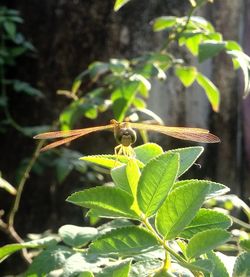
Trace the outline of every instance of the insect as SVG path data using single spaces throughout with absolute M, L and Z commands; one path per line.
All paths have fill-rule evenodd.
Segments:
M 45 151 L 69 142 L 79 138 L 90 133 L 106 130 L 113 130 L 115 139 L 119 145 L 115 147 L 115 154 L 117 155 L 122 154 L 127 156 L 131 156 L 131 146 L 136 140 L 136 132 L 132 129 L 135 129 L 158 132 L 179 139 L 207 143 L 217 143 L 221 140 L 216 136 L 208 132 L 208 130 L 199 128 L 177 127 L 173 127 L 157 125 L 146 124 L 140 123 L 132 123 L 125 121 L 120 123 L 113 119 L 112 119 L 108 125 L 99 126 L 74 130 L 50 132 L 39 134 L 34 137 L 36 139 L 54 139 L 61 138 L 61 139 L 51 143 L 42 148 L 41 151 Z

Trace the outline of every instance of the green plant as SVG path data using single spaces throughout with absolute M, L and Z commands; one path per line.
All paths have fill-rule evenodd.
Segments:
M 147 53 L 129 60 L 127 59 L 112 59 L 108 62 L 95 62 L 89 65 L 89 67 L 78 75 L 75 79 L 70 90 L 61 90 L 57 92 L 63 94 L 72 99 L 71 104 L 60 114 L 60 122 L 63 129 L 71 129 L 79 118 L 83 116 L 94 120 L 100 113 L 112 108 L 115 120 L 123 121 L 125 116 L 130 113 L 138 110 L 145 111 L 146 105 L 145 99 L 149 96 L 153 78 L 160 80 L 166 80 L 167 72 L 172 70 L 184 87 L 189 87 L 196 82 L 204 91 L 213 110 L 218 113 L 220 104 L 220 92 L 214 83 L 210 80 L 195 66 L 190 64 L 186 56 L 187 52 L 201 63 L 216 56 L 220 53 L 224 51 L 229 57 L 235 70 L 241 68 L 243 72 L 245 84 L 244 92 L 245 96 L 248 94 L 250 86 L 249 75 L 250 59 L 243 51 L 241 47 L 236 41 L 228 40 L 224 40 L 222 34 L 216 31 L 210 22 L 204 18 L 199 16 L 195 16 L 196 11 L 202 6 L 208 2 L 213 2 L 206 0 L 199 1 L 190 1 L 191 7 L 187 16 L 180 17 L 174 16 L 162 16 L 153 20 L 153 32 L 164 32 L 164 40 L 160 50 Z M 118 0 L 115 4 L 115 10 L 118 10 L 129 1 L 124 1 Z M 178 48 L 181 50 L 182 56 L 176 54 Z M 178 47 L 172 49 L 171 45 L 175 43 Z
M 96 228 L 67 225 L 60 227 L 58 235 L 21 244 L 7 245 L 0 249 L 0 255 L 1 259 L 23 248 L 46 248 L 34 259 L 25 276 L 41 276 L 56 273 L 65 276 L 112 276 L 153 276 L 210 276 L 229 276 L 230 263 L 225 259 L 221 260 L 221 254 L 213 251 L 231 239 L 231 233 L 225 230 L 230 227 L 232 222 L 229 216 L 214 210 L 202 208 L 203 204 L 209 199 L 227 193 L 229 188 L 221 184 L 206 180 L 178 180 L 182 175 L 192 166 L 203 151 L 203 147 L 192 147 L 172 150 L 165 152 L 157 144 L 149 143 L 135 148 L 136 158 L 119 157 L 118 161 L 114 155 L 89 156 L 81 158 L 111 169 L 113 185 L 96 187 L 73 193 L 66 201 L 88 209 L 88 215 L 113 220 Z M 249 250 L 249 241 L 245 241 L 242 254 L 236 259 L 234 267 L 234 276 L 239 276 L 238 272 L 248 272 Z M 57 243 L 62 240 L 63 245 Z
M 43 96 L 42 92 L 36 89 L 26 82 L 19 80 L 10 78 L 10 69 L 16 66 L 18 62 L 18 58 L 28 53 L 35 53 L 35 48 L 30 42 L 26 40 L 23 34 L 18 31 L 18 25 L 24 22 L 18 10 L 10 9 L 4 6 L 0 6 L 0 74 L 1 91 L 0 98 L 0 108 L 2 108 L 4 112 L 5 117 L 2 117 L 0 121 L 0 130 L 3 132 L 6 128 L 9 125 L 13 127 L 22 133 L 26 135 L 30 135 L 29 130 L 22 127 L 15 121 L 10 112 L 9 105 L 9 94 L 14 92 L 19 93 L 23 93 L 29 96 L 42 98 Z

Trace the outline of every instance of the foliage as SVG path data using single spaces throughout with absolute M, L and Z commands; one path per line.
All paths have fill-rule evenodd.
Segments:
M 16 66 L 19 58 L 24 55 L 29 54 L 33 54 L 37 51 L 32 44 L 27 40 L 25 38 L 23 34 L 18 31 L 18 25 L 23 23 L 23 20 L 20 15 L 19 11 L 13 9 L 9 9 L 4 6 L 0 6 L 0 41 L 1 39 L 0 48 L 0 81 L 1 85 L 0 106 L 3 109 L 5 117 L 6 118 L 2 117 L 0 123 L 0 130 L 3 132 L 6 128 L 9 125 L 13 127 L 22 133 L 28 136 L 28 129 L 22 128 L 13 118 L 10 113 L 9 106 L 9 102 L 10 94 L 14 92 L 24 94 L 28 96 L 39 98 L 44 97 L 41 91 L 33 87 L 28 83 L 20 80 L 8 78 L 10 69 Z
M 44 237 L 35 240 L 6 245 L 0 248 L 1 262 L 16 251 L 29 249 L 34 258 L 25 276 L 59 275 L 71 276 L 230 276 L 230 265 L 234 264 L 232 276 L 248 276 L 250 255 L 249 226 L 233 217 L 233 222 L 246 229 L 227 231 L 232 222 L 229 216 L 229 195 L 223 196 L 229 190 L 224 185 L 206 180 L 178 180 L 192 166 L 203 151 L 203 147 L 191 147 L 163 152 L 160 146 L 153 144 L 145 144 L 135 149 L 136 158 L 108 155 L 86 156 L 79 161 L 80 153 L 64 149 L 45 154 L 37 159 L 42 144 L 37 147 L 31 160 L 22 165 L 20 183 L 17 194 L 19 201 L 25 181 L 31 169 L 40 175 L 46 166 L 55 166 L 58 183 L 63 182 L 73 169 L 82 173 L 87 171 L 87 165 L 81 161 L 93 163 L 111 169 L 112 185 L 95 187 L 75 193 L 68 197 L 67 201 L 79 206 L 89 209 L 87 216 L 93 219 L 111 219 L 111 221 L 96 228 L 70 225 L 65 225 L 60 228 L 57 235 Z M 234 69 L 242 68 L 245 84 L 245 95 L 250 91 L 249 70 L 250 59 L 242 50 L 237 42 L 225 40 L 206 19 L 194 15 L 198 8 L 210 0 L 190 1 L 191 9 L 187 17 L 163 16 L 154 20 L 152 29 L 156 32 L 163 32 L 165 40 L 161 50 L 147 53 L 129 60 L 123 59 L 112 59 L 108 62 L 94 62 L 75 78 L 70 91 L 62 90 L 57 92 L 70 98 L 71 102 L 60 115 L 59 120 L 62 129 L 71 129 L 81 116 L 92 119 L 111 108 L 116 119 L 121 121 L 135 110 L 147 113 L 145 100 L 149 95 L 153 78 L 165 81 L 168 71 L 172 70 L 185 88 L 195 83 L 202 87 L 214 111 L 219 111 L 220 97 L 218 88 L 193 65 L 191 65 L 171 51 L 171 44 L 175 43 L 183 50 L 188 51 L 201 63 L 216 56 L 223 51 L 232 59 Z M 49 126 L 22 127 L 17 124 L 9 112 L 7 91 L 11 90 L 34 97 L 43 97 L 42 93 L 26 82 L 8 78 L 6 73 L 24 53 L 35 53 L 35 49 L 17 30 L 22 21 L 18 11 L 0 7 L 1 44 L 0 49 L 1 89 L 0 106 L 4 108 L 5 119 L 0 123 L 3 127 L 10 125 L 26 135 L 31 135 L 45 130 Z M 1 227 L 12 230 L 14 223 L 14 216 L 18 208 L 18 203 L 12 211 L 8 224 L 4 225 L 0 218 Z M 15 190 L 8 182 L 0 177 L 0 187 L 14 194 Z M 130 0 L 116 0 L 114 8 L 116 12 Z M 226 204 L 223 210 L 212 209 L 214 201 L 221 201 Z M 237 251 L 238 256 L 231 259 L 218 251 Z M 249 218 L 249 207 L 241 202 L 241 206 Z M 239 202 L 232 200 L 231 207 Z M 149 113 L 153 118 L 157 118 L 155 114 Z M 94 178 L 84 177 L 89 180 Z
M 99 165 L 111 167 L 111 175 L 113 179 L 113 185 L 95 187 L 74 193 L 67 198 L 68 202 L 89 209 L 88 215 L 112 220 L 96 228 L 65 225 L 59 229 L 58 235 L 20 244 L 11 244 L 0 248 L 0 256 L 2 260 L 24 247 L 32 249 L 43 249 L 34 259 L 25 276 L 41 276 L 55 274 L 66 276 L 127 276 L 179 276 L 183 274 L 187 276 L 230 276 L 230 265 L 227 259 L 222 259 L 218 249 L 226 243 L 233 243 L 232 236 L 227 230 L 232 224 L 230 217 L 221 212 L 212 209 L 202 208 L 203 204 L 221 196 L 230 190 L 221 184 L 205 180 L 177 180 L 186 170 L 192 166 L 203 151 L 203 147 L 192 147 L 172 150 L 165 152 L 158 145 L 150 143 L 135 148 L 136 158 L 123 159 L 114 155 L 90 156 L 86 158 Z M 249 239 L 244 239 L 240 244 L 242 248 L 240 254 L 234 262 L 233 276 L 248 276 L 250 248 Z M 105 161 L 112 161 L 113 167 Z M 138 157 L 148 157 L 147 160 Z
M 198 71 L 197 67 L 188 63 L 185 57 L 181 58 L 174 53 L 170 47 L 172 43 L 177 43 L 180 49 L 185 49 L 201 63 L 216 56 L 220 53 L 224 51 L 232 61 L 234 69 L 242 68 L 244 76 L 245 84 L 244 95 L 248 95 L 250 84 L 249 77 L 250 59 L 242 50 L 240 46 L 237 42 L 229 40 L 224 40 L 222 34 L 216 31 L 212 24 L 204 18 L 193 14 L 208 1 L 203 0 L 199 1 L 190 1 L 192 6 L 188 16 L 181 17 L 173 16 L 162 16 L 153 20 L 153 32 L 164 32 L 165 41 L 159 51 L 150 52 L 129 60 L 127 59 L 116 59 L 112 58 L 109 62 L 95 62 L 77 76 L 73 83 L 70 91 L 64 90 L 58 92 L 64 94 L 72 98 L 72 102 L 64 111 L 60 116 L 60 122 L 63 129 L 70 129 L 81 116 L 93 119 L 97 118 L 98 114 L 112 107 L 114 118 L 120 121 L 124 120 L 125 116 L 134 111 L 144 111 L 146 107 L 145 99 L 149 96 L 153 77 L 162 80 L 166 80 L 167 72 L 173 70 L 176 76 L 185 87 L 189 87 L 196 82 L 204 91 L 212 108 L 215 112 L 219 112 L 220 100 L 220 93 L 217 87 L 203 73 Z M 121 1 L 119 0 L 115 2 L 115 10 L 118 10 L 129 1 Z M 84 88 L 87 83 L 87 92 Z M 91 83 L 92 89 L 89 88 Z

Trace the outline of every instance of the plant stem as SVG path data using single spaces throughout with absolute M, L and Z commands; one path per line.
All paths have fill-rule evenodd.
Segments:
M 178 260 L 180 265 L 191 270 L 194 275 L 195 276 L 199 276 L 200 269 L 196 267 L 196 266 L 189 263 L 181 256 L 169 247 L 166 240 L 162 239 L 149 222 L 147 218 L 142 218 L 142 221 L 144 224 L 148 229 L 155 237 L 159 243 L 163 246 L 167 253 L 166 252 L 166 257 L 164 263 L 164 268 L 167 269 L 166 270 L 170 268 L 171 263 L 170 258 L 168 254 L 169 253 L 173 256 Z M 167 268 L 165 268 L 166 265 Z
M 9 215 L 8 222 L 8 226 L 13 228 L 15 216 L 20 204 L 21 197 L 23 190 L 25 184 L 29 176 L 31 170 L 34 164 L 39 156 L 40 149 L 42 148 L 44 141 L 45 140 L 41 140 L 37 145 L 37 146 L 30 161 L 29 162 L 18 185 L 17 192 L 13 207 Z

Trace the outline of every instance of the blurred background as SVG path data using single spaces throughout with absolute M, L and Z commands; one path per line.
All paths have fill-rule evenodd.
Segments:
M 73 81 L 95 61 L 107 62 L 111 59 L 132 59 L 150 51 L 161 49 L 165 38 L 165 32 L 152 32 L 152 21 L 157 17 L 164 15 L 185 16 L 190 9 L 190 2 L 181 0 L 133 0 L 116 13 L 113 9 L 114 1 L 90 0 L 39 0 L 13 1 L 1 2 L 2 15 L 6 12 L 5 8 L 17 11 L 15 24 L 3 23 L 6 17 L 2 16 L 1 23 L 10 36 L 15 36 L 14 42 L 7 41 L 1 33 L 2 49 L 10 48 L 11 56 L 7 62 L 2 62 L 0 112 L 1 123 L 0 166 L 2 177 L 16 188 L 24 180 L 24 186 L 19 207 L 15 217 L 15 228 L 21 238 L 30 233 L 42 233 L 47 230 L 56 231 L 58 227 L 66 223 L 83 225 L 88 223 L 79 208 L 64 202 L 68 195 L 74 191 L 97 184 L 102 184 L 110 179 L 105 171 L 79 161 L 78 158 L 84 155 L 112 153 L 115 143 L 112 133 L 102 132 L 87 136 L 74 142 L 66 149 L 62 147 L 37 156 L 36 148 L 38 142 L 32 139 L 33 135 L 46 130 L 51 126 L 58 129 L 69 111 L 68 107 L 72 105 L 72 96 L 66 93 L 71 90 Z M 186 89 L 171 69 L 167 73 L 166 80 L 151 79 L 152 86 L 147 101 L 148 109 L 160 116 L 166 125 L 199 127 L 206 128 L 221 138 L 221 144 L 205 145 L 205 151 L 199 161 L 200 166 L 194 167 L 187 176 L 191 178 L 204 178 L 223 183 L 244 200 L 248 199 L 250 192 L 249 180 L 250 152 L 250 97 L 243 98 L 244 82 L 241 72 L 233 70 L 231 59 L 223 52 L 214 58 L 199 64 L 195 58 L 173 43 L 171 50 L 177 57 L 184 58 L 187 63 L 193 64 L 209 78 L 213 81 L 220 91 L 220 108 L 218 112 L 213 111 L 209 102 L 201 87 L 195 84 Z M 197 14 L 206 18 L 225 39 L 239 42 L 246 54 L 250 54 L 250 1 L 217 0 L 202 7 Z M 84 110 L 71 127 L 80 128 L 107 124 L 114 116 L 110 108 L 98 114 L 91 110 Z M 150 140 L 161 145 L 164 150 L 197 144 L 170 139 L 163 135 L 149 135 Z M 4 222 L 13 205 L 14 197 L 2 189 L 0 193 L 1 217 Z M 83 94 L 97 88 L 93 84 L 93 79 L 82 81 L 81 88 Z M 12 242 L 14 238 L 1 229 L 0 236 L 1 245 Z M 20 255 L 16 254 L 12 258 L 22 266 Z M 7 260 L 4 265 L 6 270 L 14 260 Z M 32 170 L 25 171 L 31 162 Z M 139 137 L 137 145 L 143 142 Z M 9 86 L 9 79 L 14 82 Z

